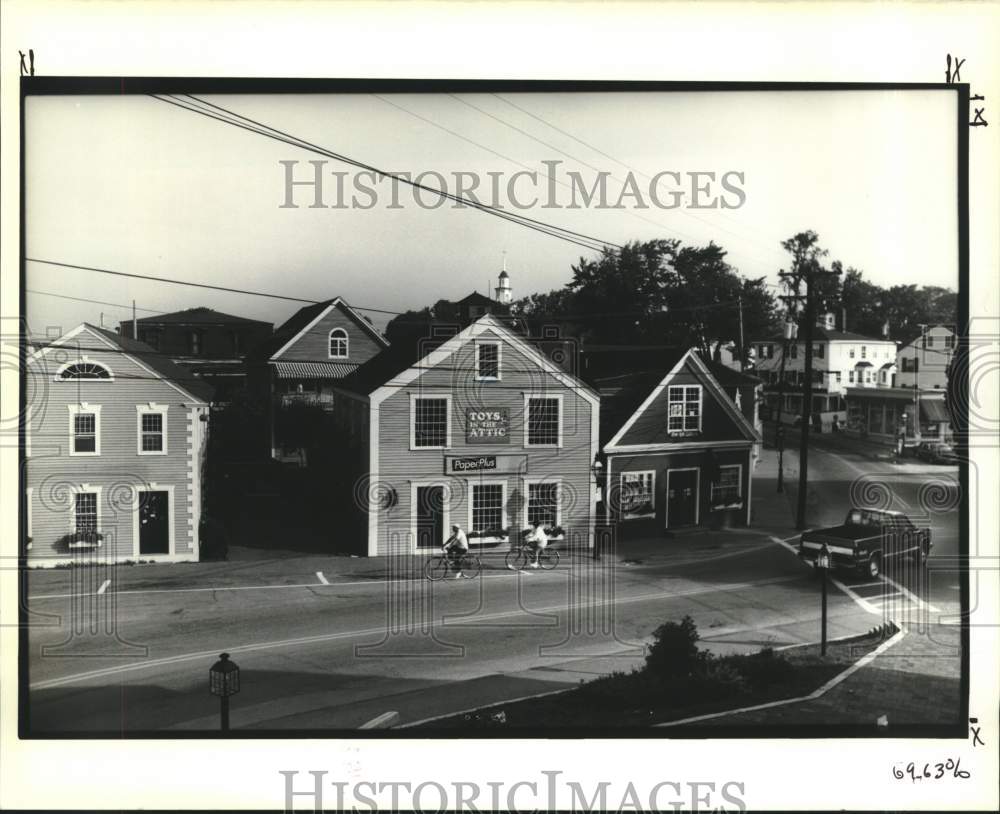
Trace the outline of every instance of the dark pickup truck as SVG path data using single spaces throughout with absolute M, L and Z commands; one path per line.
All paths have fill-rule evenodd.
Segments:
M 849 511 L 843 525 L 804 532 L 800 540 L 799 557 L 814 565 L 819 554 L 825 545 L 829 554 L 831 567 L 855 570 L 875 579 L 881 573 L 884 561 L 894 557 L 912 555 L 918 563 L 925 564 L 932 546 L 930 529 L 917 527 L 902 513 L 894 511 L 856 508 Z

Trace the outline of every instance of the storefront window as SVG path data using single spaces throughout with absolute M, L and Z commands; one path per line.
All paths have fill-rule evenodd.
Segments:
M 537 520 L 543 527 L 552 528 L 558 524 L 558 483 L 530 483 L 528 487 L 527 516 L 529 525 L 533 525 Z
M 620 496 L 621 510 L 623 518 L 629 518 L 652 515 L 654 508 L 654 472 L 649 470 L 644 472 L 623 472 L 620 477 Z
M 741 495 L 741 465 L 725 465 L 720 467 L 718 480 L 712 483 L 711 490 L 711 500 L 714 505 L 726 504 L 738 501 Z
M 503 484 L 474 484 L 472 488 L 472 530 L 480 532 L 503 529 Z

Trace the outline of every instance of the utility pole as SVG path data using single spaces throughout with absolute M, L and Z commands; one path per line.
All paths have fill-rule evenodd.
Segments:
M 784 326 L 779 374 L 779 392 L 775 434 L 778 459 L 777 492 L 784 493 L 783 470 L 784 428 L 782 422 L 782 414 L 784 397 L 785 373 L 785 364 L 789 349 L 789 339 L 797 339 L 796 325 L 787 319 Z
M 806 525 L 806 506 L 808 482 L 808 444 L 811 427 L 813 388 L 812 378 L 813 340 L 816 317 L 816 307 L 814 283 L 819 275 L 839 275 L 841 272 L 822 269 L 817 262 L 805 269 L 803 277 L 806 285 L 805 306 L 805 349 L 802 416 L 800 441 L 799 486 L 797 505 L 797 529 L 804 529 Z
M 138 340 L 137 326 L 136 309 L 136 304 L 134 298 L 132 304 L 132 339 Z
M 738 298 L 739 334 L 739 338 L 738 347 L 740 367 L 741 372 L 745 372 L 745 364 L 744 359 L 745 355 L 744 342 L 743 304 L 741 294 Z

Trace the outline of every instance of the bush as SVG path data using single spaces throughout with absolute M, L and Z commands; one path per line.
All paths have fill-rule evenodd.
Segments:
M 696 685 L 695 690 L 700 700 L 713 700 L 717 698 L 724 698 L 746 693 L 748 689 L 747 681 L 734 664 L 730 660 L 716 659 L 707 659 L 704 664 L 704 673 L 701 679 Z
M 781 684 L 790 679 L 794 670 L 793 665 L 786 659 L 769 647 L 757 653 L 740 656 L 733 656 L 728 659 L 753 691 Z
M 695 672 L 702 666 L 707 656 L 697 646 L 699 635 L 693 619 L 686 615 L 680 622 L 665 622 L 653 632 L 654 642 L 649 648 L 646 657 L 646 671 L 655 676 L 668 679 L 689 675 Z

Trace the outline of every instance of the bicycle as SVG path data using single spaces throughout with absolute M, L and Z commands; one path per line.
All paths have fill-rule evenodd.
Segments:
M 530 563 L 535 562 L 535 550 L 530 544 L 522 542 L 508 552 L 505 558 L 505 565 L 510 570 L 522 570 L 528 567 Z M 559 552 L 550 546 L 548 546 L 538 551 L 538 567 L 544 570 L 552 570 L 559 564 L 560 558 Z
M 479 576 L 482 568 L 481 562 L 478 556 L 467 551 L 456 558 L 451 557 L 448 553 L 443 551 L 427 559 L 424 568 L 424 576 L 431 581 L 439 581 L 447 577 L 449 573 L 456 569 L 460 577 L 467 579 L 473 579 Z

